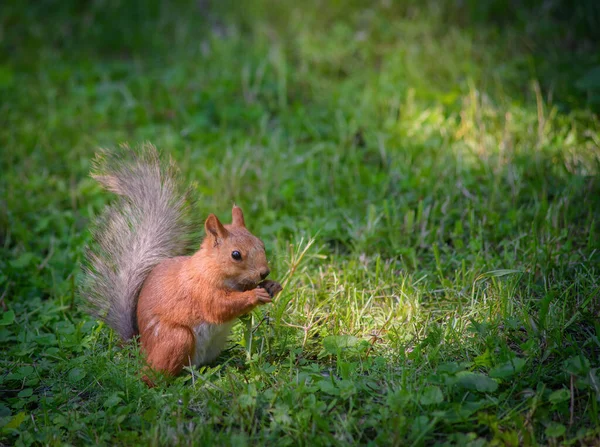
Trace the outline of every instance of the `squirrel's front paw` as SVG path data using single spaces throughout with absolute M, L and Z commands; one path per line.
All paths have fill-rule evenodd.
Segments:
M 254 297 L 256 304 L 264 304 L 271 303 L 271 297 L 269 293 L 266 289 L 259 287 L 258 287 L 253 290 L 254 294 Z
M 265 280 L 258 284 L 258 288 L 262 288 L 266 290 L 269 294 L 271 298 L 272 298 L 282 290 L 282 287 L 278 282 L 270 280 Z

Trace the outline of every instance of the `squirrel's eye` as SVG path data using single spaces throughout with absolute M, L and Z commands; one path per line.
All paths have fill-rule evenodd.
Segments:
M 237 251 L 233 251 L 232 254 L 231 253 L 233 259 L 238 260 L 238 261 L 242 259 L 242 256 L 240 252 L 236 250 Z

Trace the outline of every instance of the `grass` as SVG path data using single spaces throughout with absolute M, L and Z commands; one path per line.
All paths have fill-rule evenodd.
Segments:
M 0 10 L 0 192 L 0 444 L 237 445 L 476 445 L 595 444 L 599 438 L 600 154 L 598 56 L 594 49 L 595 2 L 583 2 L 567 17 L 517 1 L 518 20 L 496 13 L 503 2 L 378 2 L 366 7 L 360 2 L 237 2 L 10 2 Z M 95 148 L 151 141 L 178 162 L 184 182 L 193 183 L 197 197 L 198 239 L 204 216 L 213 211 L 226 221 L 233 201 L 243 206 L 249 228 L 266 242 L 274 278 L 287 284 L 274 305 L 261 308 L 235 327 L 229 347 L 216 364 L 191 371 L 152 390 L 138 380 L 142 359 L 135 344 L 121 345 L 109 329 L 85 315 L 76 287 L 89 223 L 111 199 L 87 176 Z M 569 42 L 573 29 L 590 31 Z M 571 26 L 585 16 L 587 28 Z

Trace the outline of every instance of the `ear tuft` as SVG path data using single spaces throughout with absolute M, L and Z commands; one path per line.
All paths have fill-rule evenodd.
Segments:
M 244 227 L 245 229 L 245 223 L 243 213 L 240 207 L 234 205 L 232 211 L 232 225 L 235 226 L 240 227 Z
M 210 214 L 205 222 L 205 226 L 206 234 L 215 238 L 216 239 L 222 239 L 226 237 L 228 233 L 215 214 Z

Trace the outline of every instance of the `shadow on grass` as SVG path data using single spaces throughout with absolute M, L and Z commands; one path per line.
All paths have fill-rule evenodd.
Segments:
M 600 3 L 594 0 L 585 0 L 573 3 L 567 0 L 562 0 L 543 2 L 532 0 L 486 0 L 482 1 L 448 2 L 431 2 L 441 4 L 449 23 L 454 23 L 475 33 L 479 30 L 491 28 L 497 30 L 498 35 L 509 39 L 517 53 L 522 53 L 521 76 L 527 81 L 532 78 L 540 81 L 545 98 L 551 99 L 563 110 L 591 109 L 600 113 L 600 28 Z

